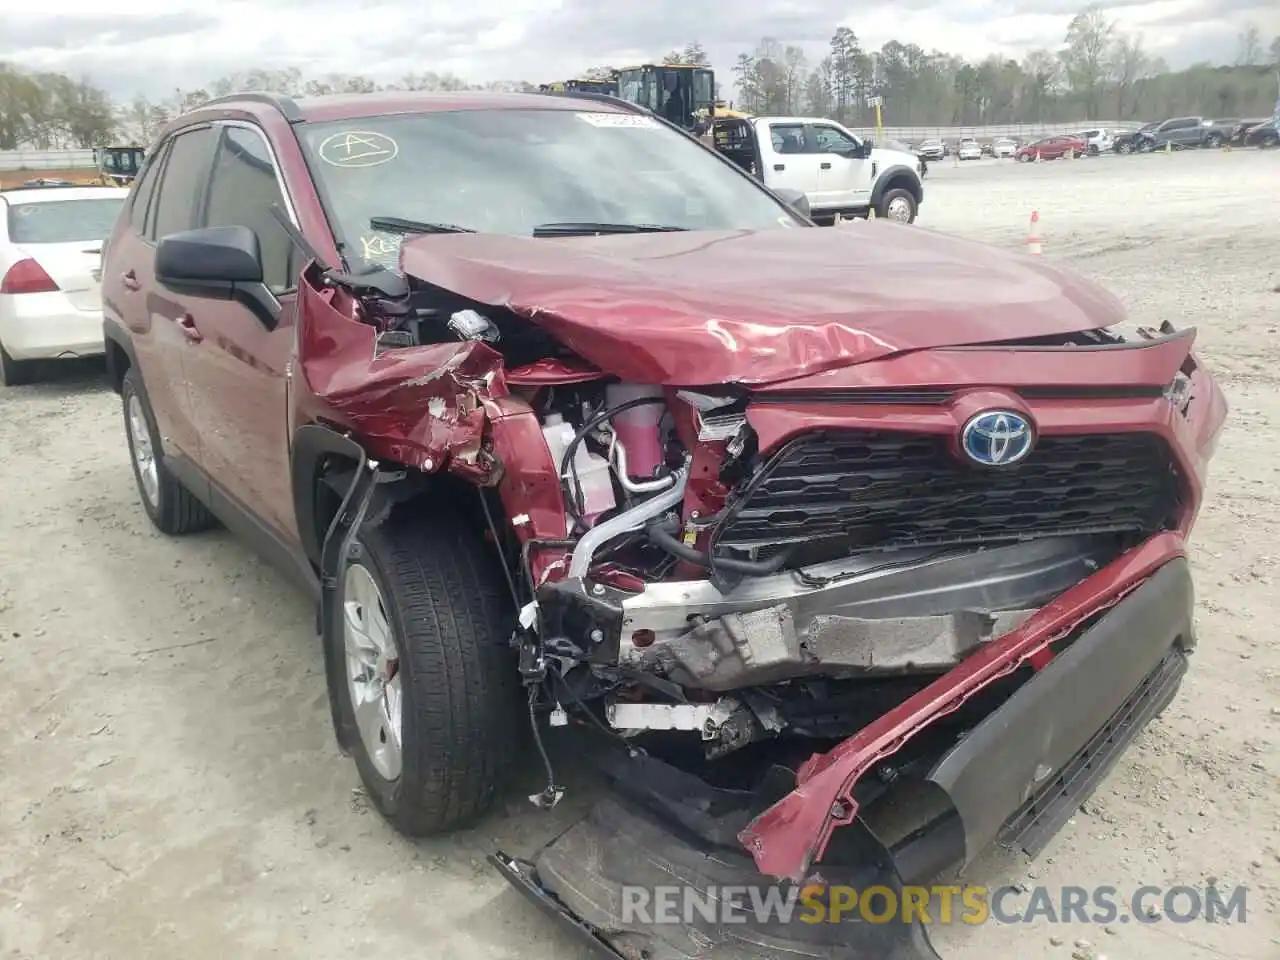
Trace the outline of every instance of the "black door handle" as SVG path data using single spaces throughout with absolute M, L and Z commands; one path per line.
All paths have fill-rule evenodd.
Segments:
M 831 169 L 831 162 L 824 162 L 820 164 L 820 169 L 824 170 Z
M 785 168 L 785 164 L 775 164 L 772 169 L 777 172 L 783 171 Z

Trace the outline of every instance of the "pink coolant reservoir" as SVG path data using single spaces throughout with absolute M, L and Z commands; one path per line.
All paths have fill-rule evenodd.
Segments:
M 652 478 L 663 461 L 663 452 L 658 429 L 666 408 L 662 403 L 654 402 L 633 407 L 614 416 L 611 422 L 618 440 L 625 450 L 629 477 L 640 480 Z M 631 400 L 647 397 L 661 398 L 664 392 L 660 386 L 631 383 L 619 383 L 606 386 L 606 402 L 608 409 Z

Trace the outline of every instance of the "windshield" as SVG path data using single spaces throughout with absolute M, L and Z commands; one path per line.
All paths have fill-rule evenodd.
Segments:
M 572 222 L 665 226 L 693 230 L 750 230 L 798 226 L 799 221 L 763 190 L 695 142 L 648 117 L 618 113 L 538 109 L 517 110 L 469 110 L 302 125 L 298 130 L 314 159 L 312 164 L 333 227 L 349 261 L 366 260 L 395 268 L 403 233 L 371 228 L 373 217 L 452 225 L 479 232 L 531 236 L 538 225 Z
M 656 111 L 660 109 L 656 71 L 639 68 L 619 71 L 619 95 L 621 99 L 637 104 L 651 110 Z
M 8 215 L 9 238 L 15 243 L 24 244 L 88 242 L 102 239 L 110 235 L 125 198 L 75 199 L 32 202 L 10 205 Z
M 713 76 L 712 71 L 700 69 L 693 71 L 693 102 L 695 109 L 703 109 L 711 107 L 714 103 Z

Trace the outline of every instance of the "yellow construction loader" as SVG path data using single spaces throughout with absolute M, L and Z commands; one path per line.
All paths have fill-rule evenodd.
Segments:
M 145 148 L 138 146 L 108 146 L 94 149 L 94 153 L 97 175 L 95 182 L 116 186 L 128 186 L 137 176 L 145 156 Z

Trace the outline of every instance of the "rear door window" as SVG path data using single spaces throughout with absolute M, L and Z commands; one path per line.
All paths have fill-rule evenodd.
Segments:
M 180 134 L 173 139 L 156 203 L 156 212 L 151 236 L 158 238 L 195 228 L 198 202 L 203 194 L 216 143 L 217 132 L 208 126 Z
M 164 143 L 157 151 L 152 161 L 148 164 L 142 176 L 133 190 L 130 202 L 130 224 L 133 231 L 140 235 L 146 236 L 147 217 L 164 162 L 164 155 L 168 144 Z
M 804 149 L 804 130 L 802 124 L 771 124 L 770 129 L 770 134 L 773 150 L 777 153 L 802 153 Z

